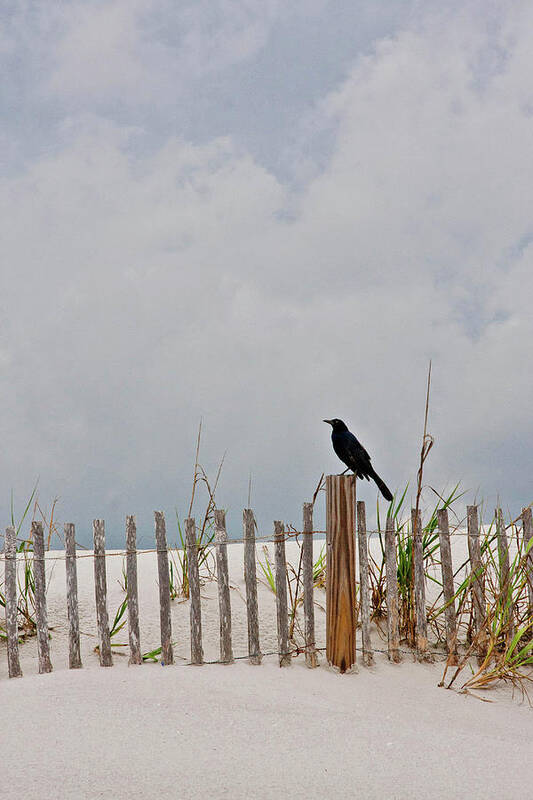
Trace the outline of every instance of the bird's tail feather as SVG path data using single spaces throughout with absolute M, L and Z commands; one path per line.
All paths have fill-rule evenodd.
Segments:
M 392 494 L 384 482 L 377 474 L 373 469 L 371 476 L 375 482 L 384 498 L 389 502 L 393 501 L 393 496 Z

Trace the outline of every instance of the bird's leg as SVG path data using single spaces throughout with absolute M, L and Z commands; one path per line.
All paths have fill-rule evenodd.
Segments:
M 351 468 L 347 467 L 341 474 L 341 476 L 345 475 L 347 471 Z

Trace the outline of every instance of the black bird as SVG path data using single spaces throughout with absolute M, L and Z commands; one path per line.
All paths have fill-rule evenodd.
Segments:
M 374 470 L 371 464 L 371 459 L 368 453 L 355 436 L 349 430 L 345 423 L 339 419 L 324 420 L 332 426 L 332 441 L 334 451 L 341 461 L 359 478 L 373 479 L 385 499 L 390 503 L 393 499 L 392 493 Z

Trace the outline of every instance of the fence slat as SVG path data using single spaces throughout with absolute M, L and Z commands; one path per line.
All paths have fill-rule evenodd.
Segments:
M 501 508 L 495 509 L 498 550 L 498 555 L 500 574 L 500 591 L 507 594 L 511 599 L 510 572 L 509 545 Z M 512 640 L 514 633 L 514 604 L 511 602 L 508 608 L 507 613 L 509 622 L 508 639 Z
M 31 526 L 34 552 L 33 563 L 35 586 L 35 603 L 38 653 L 38 668 L 40 674 L 49 673 L 53 670 L 50 658 L 49 635 L 47 617 L 44 539 L 42 522 L 34 520 Z
M 20 666 L 18 640 L 17 609 L 17 579 L 16 572 L 17 568 L 16 539 L 16 532 L 13 526 L 6 528 L 5 539 L 5 608 L 7 643 L 8 674 L 10 678 L 21 677 L 23 673 Z
M 274 526 L 275 570 L 276 601 L 279 663 L 280 667 L 291 666 L 291 659 L 289 647 L 288 612 L 287 585 L 285 544 L 285 534 L 283 522 L 275 521 Z
M 354 475 L 327 475 L 326 480 L 326 532 L 327 554 L 326 613 L 326 655 L 329 664 L 339 669 L 342 674 L 356 664 L 356 652 L 355 631 L 356 627 L 355 564 L 355 489 L 356 479 Z
M 220 663 L 228 664 L 233 662 L 231 608 L 227 548 L 227 537 L 225 515 L 225 511 L 217 508 L 214 513 L 217 574 L 219 609 L 220 647 Z
M 195 665 L 199 665 L 203 664 L 200 586 L 198 560 L 198 549 L 197 545 L 195 520 L 192 518 L 185 519 L 187 559 L 189 583 L 190 603 L 190 627 L 191 649 L 191 664 Z
M 484 582 L 484 570 L 481 558 L 479 522 L 477 505 L 467 506 L 468 548 L 472 574 L 475 576 L 472 583 L 472 597 L 474 617 L 475 632 L 478 642 L 477 650 L 478 662 L 482 662 L 485 656 L 487 648 L 486 615 L 486 606 Z
M 530 617 L 533 613 L 533 546 L 532 544 L 527 557 L 527 572 L 528 594 L 528 613 Z M 532 511 L 531 507 L 522 508 L 523 537 L 524 541 L 524 547 L 527 549 L 529 543 L 533 537 L 533 532 Z
M 106 562 L 105 557 L 105 521 L 97 518 L 93 523 L 94 556 L 95 597 L 99 643 L 99 660 L 102 667 L 112 666 L 113 662 L 112 657 L 107 602 Z
M 416 648 L 417 658 L 419 661 L 428 659 L 428 640 L 426 607 L 425 584 L 423 549 L 423 534 L 420 510 L 412 509 L 411 517 L 413 536 L 414 568 L 415 615 L 416 623 Z
M 366 522 L 366 510 L 364 501 L 357 501 L 357 512 L 358 547 L 359 559 L 360 585 L 360 599 L 361 617 L 363 660 L 364 665 L 368 667 L 373 665 L 374 659 L 370 631 L 370 609 L 369 576 L 368 549 Z
M 171 611 L 170 602 L 170 582 L 165 518 L 163 511 L 154 511 L 155 523 L 155 534 L 157 554 L 160 608 L 161 654 L 161 663 L 166 666 L 174 664 L 174 658 L 172 640 Z
M 69 628 L 68 632 L 69 654 L 69 669 L 78 669 L 82 667 L 80 647 L 79 616 L 76 553 L 75 528 L 74 523 L 66 523 L 64 526 L 64 532 L 66 556 L 66 580 L 67 602 L 67 611 Z
M 128 622 L 129 644 L 130 655 L 128 664 L 135 665 L 143 664 L 140 641 L 137 562 L 136 531 L 136 519 L 134 515 L 128 515 L 126 518 L 126 571 L 128 610 Z
M 454 593 L 454 582 L 448 516 L 447 509 L 438 509 L 437 514 L 443 586 L 443 595 L 446 606 L 445 610 L 446 638 L 449 666 L 458 664 L 457 655 L 457 626 Z
M 388 653 L 388 659 L 398 664 L 401 660 L 399 648 L 400 646 L 399 623 L 398 583 L 397 574 L 396 540 L 393 517 L 388 516 L 386 521 L 385 540 L 386 575 L 387 609 Z
M 318 659 L 316 650 L 314 608 L 313 549 L 313 503 L 303 503 L 303 531 L 302 554 L 304 605 L 305 660 L 307 667 L 314 668 L 318 666 Z
M 247 610 L 249 662 L 255 666 L 261 664 L 262 656 L 260 649 L 257 592 L 255 549 L 255 521 L 252 509 L 244 509 L 243 514 L 244 548 L 244 564 Z

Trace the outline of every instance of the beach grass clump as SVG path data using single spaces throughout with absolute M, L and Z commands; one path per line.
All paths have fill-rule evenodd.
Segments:
M 15 528 L 18 558 L 22 560 L 22 568 L 17 570 L 18 597 L 17 602 L 18 618 L 17 622 L 20 641 L 36 635 L 35 580 L 33 562 L 33 541 L 31 524 L 35 519 L 40 518 L 47 533 L 47 545 L 49 550 L 52 537 L 58 533 L 54 518 L 57 499 L 53 501 L 50 514 L 45 513 L 39 503 L 36 483 L 17 523 L 16 518 L 13 492 L 11 496 L 11 526 Z M 5 608 L 5 595 L 3 581 L 0 585 L 0 606 Z M 0 623 L 0 638 L 6 639 L 5 625 Z M 28 534 L 24 536 L 24 530 L 29 523 Z
M 198 555 L 198 564 L 201 577 L 207 578 L 215 576 L 210 561 L 211 549 L 215 536 L 215 522 L 214 515 L 216 508 L 215 496 L 225 459 L 225 453 L 220 461 L 214 481 L 210 481 L 205 470 L 199 461 L 202 426 L 201 420 L 198 431 L 191 497 L 187 517 L 191 518 L 197 494 L 197 488 L 202 486 L 207 494 L 205 506 L 201 514 L 202 523 L 197 526 L 196 540 Z M 177 508 L 175 509 L 178 538 L 175 547 L 170 550 L 171 588 L 171 600 L 178 597 L 189 598 L 189 573 L 185 537 Z
M 482 547 L 483 563 L 483 578 L 485 601 L 485 615 L 479 630 L 472 634 L 472 624 L 469 619 L 470 640 L 463 655 L 447 684 L 445 682 L 449 664 L 445 668 L 442 681 L 448 688 L 457 686 L 456 681 L 461 678 L 460 691 L 469 692 L 473 690 L 490 689 L 501 683 L 506 683 L 528 696 L 527 687 L 533 679 L 533 608 L 531 604 L 532 558 L 533 538 L 527 543 L 520 534 L 516 519 L 505 526 L 510 538 L 507 553 L 502 546 L 503 537 L 498 535 L 499 515 L 495 515 L 484 535 Z
M 303 549 L 300 544 L 297 567 L 288 560 L 286 566 L 288 597 L 289 631 L 289 638 L 297 653 L 305 645 L 305 638 L 298 612 L 304 601 L 303 592 Z M 275 596 L 276 590 L 275 572 L 267 545 L 263 545 L 263 559 L 259 558 L 257 562 L 263 577 L 259 578 Z M 324 544 L 313 564 L 313 579 L 314 587 L 324 589 L 326 581 L 326 557 Z
M 413 539 L 412 518 L 406 514 L 407 485 L 399 497 L 395 494 L 387 510 L 386 520 L 392 519 L 396 536 L 397 549 L 397 573 L 399 600 L 400 632 L 403 641 L 413 645 L 415 620 Z M 458 483 L 447 494 L 434 492 L 439 499 L 433 508 L 428 523 L 422 528 L 422 546 L 425 575 L 427 579 L 442 588 L 442 583 L 435 573 L 435 567 L 439 565 L 439 539 L 437 530 L 437 513 L 439 509 L 450 509 L 465 493 L 459 491 Z M 380 547 L 378 556 L 369 553 L 369 578 L 371 597 L 372 620 L 381 628 L 380 622 L 386 617 L 385 529 L 378 499 L 376 516 L 377 522 L 377 531 Z
M 172 600 L 178 597 L 189 598 L 188 559 L 184 533 L 177 509 L 175 510 L 178 537 L 174 548 L 169 548 L 170 590 Z M 197 534 L 196 538 L 200 575 L 205 579 L 214 576 L 210 561 L 211 549 L 215 537 L 214 520 L 214 499 L 212 504 L 210 500 L 206 511 L 203 516 L 202 526 L 197 526 Z

